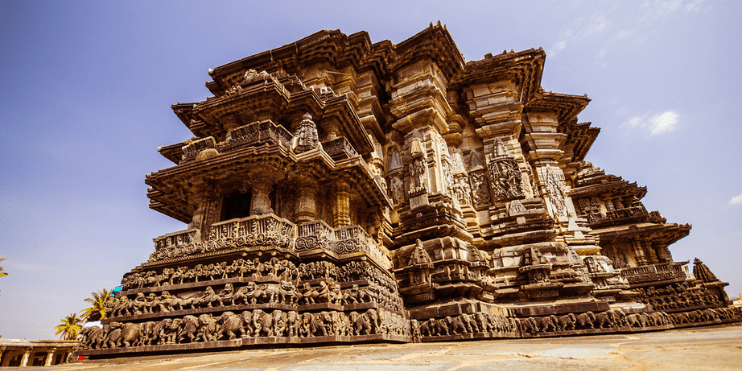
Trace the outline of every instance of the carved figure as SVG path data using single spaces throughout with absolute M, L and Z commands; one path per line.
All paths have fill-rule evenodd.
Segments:
M 371 323 L 368 318 L 364 314 L 360 314 L 356 311 L 350 312 L 350 321 L 352 325 L 354 335 L 367 335 L 371 333 L 372 328 Z
M 464 313 L 463 313 L 459 316 L 460 318 L 462 323 L 465 325 L 467 332 L 471 333 L 476 332 L 480 332 L 479 326 L 477 322 L 473 317 L 468 314 Z
M 413 160 L 410 170 L 410 173 L 412 177 L 412 182 L 410 192 L 412 194 L 419 192 L 427 191 L 428 188 L 427 183 L 427 169 L 424 157 L 418 157 Z
M 286 320 L 289 337 L 294 337 L 299 336 L 301 323 L 301 318 L 300 314 L 296 311 L 290 311 L 287 313 Z
M 238 304 L 241 300 L 246 304 L 254 304 L 257 302 L 258 294 L 259 294 L 257 285 L 252 280 L 246 284 L 248 285 L 239 288 L 237 292 L 233 296 L 232 301 L 232 305 Z
M 305 113 L 297 131 L 294 135 L 295 136 L 294 143 L 294 149 L 296 153 L 300 153 L 314 149 L 320 146 L 318 135 L 315 123 L 312 120 L 311 114 Z
M 610 310 L 605 312 L 595 313 L 594 327 L 600 329 L 613 327 L 616 323 L 614 314 Z
M 272 304 L 275 303 L 284 302 L 281 300 L 281 291 L 278 285 L 272 284 L 266 285 L 260 285 L 259 287 L 260 297 L 268 299 L 268 302 Z
M 127 316 L 131 315 L 131 309 L 133 309 L 133 303 L 129 300 L 127 296 L 122 296 L 116 299 L 114 304 L 114 308 L 112 312 L 112 317 L 122 316 L 126 315 Z
M 123 345 L 124 347 L 128 347 L 135 343 L 139 340 L 140 331 L 139 324 L 131 323 L 124 323 L 126 324 L 117 323 L 117 325 L 111 329 L 115 329 L 117 333 L 115 335 L 113 330 L 112 335 L 108 338 L 109 344 L 113 343 L 114 347 Z M 111 324 L 113 325 L 113 321 Z
M 212 317 L 211 314 L 203 314 L 198 317 L 199 325 L 198 338 L 205 342 L 210 341 L 216 341 L 217 339 L 216 335 L 217 329 L 217 320 Z
M 437 334 L 440 336 L 448 336 L 450 335 L 450 331 L 449 324 L 451 320 L 450 316 L 447 316 L 449 317 L 438 319 L 436 322 L 437 327 L 436 325 Z
M 490 178 L 490 185 L 497 200 L 502 200 L 519 197 L 523 196 L 522 180 L 521 173 L 516 160 L 513 158 L 501 157 L 492 160 L 488 163 L 488 167 Z
M 237 333 L 239 333 L 240 337 L 244 336 L 245 332 L 242 320 L 239 316 L 232 312 L 228 311 L 225 312 L 219 317 L 218 322 L 220 326 L 218 331 L 217 338 L 221 338 L 225 335 L 227 335 L 229 340 L 235 339 L 237 337 Z
M 185 341 L 192 342 L 198 338 L 198 333 L 200 324 L 198 318 L 192 315 L 187 315 L 183 317 L 183 318 L 178 331 L 177 338 L 177 343 L 181 343 Z
M 298 301 L 299 295 L 298 291 L 294 285 L 291 281 L 281 281 L 279 289 L 280 303 L 293 304 Z
M 437 335 L 436 326 L 436 320 L 432 318 L 431 318 L 426 321 L 420 324 L 420 331 L 422 336 L 435 336 Z
M 273 319 L 272 314 L 264 312 L 260 309 L 257 309 L 253 311 L 252 321 L 254 333 L 256 337 L 265 334 L 265 336 L 274 336 Z
M 465 326 L 461 319 L 461 316 L 451 317 L 452 316 L 448 316 L 444 319 L 448 322 L 450 330 L 453 335 L 457 335 L 460 329 L 461 333 L 465 333 L 469 332 Z
M 594 313 L 590 311 L 576 315 L 576 327 L 582 329 L 588 329 L 586 328 L 594 329 L 594 325 L 595 317 Z
M 304 337 L 313 337 L 314 335 L 312 329 L 313 315 L 308 312 L 301 314 L 301 322 L 299 330 L 299 336 Z
M 120 345 L 121 329 L 124 326 L 119 322 L 111 322 L 104 325 L 102 330 L 105 332 L 105 336 L 103 340 L 101 348 L 105 349 L 108 348 L 115 348 Z
M 190 307 L 192 309 L 194 308 L 194 304 L 195 298 L 190 298 L 186 299 L 180 298 L 176 296 L 174 296 L 170 299 L 169 306 L 169 310 L 175 310 L 176 306 L 179 310 L 183 310 L 185 306 L 186 307 Z
M 574 314 L 573 313 L 569 313 L 569 314 L 557 317 L 557 326 L 559 331 L 565 331 L 574 330 L 575 328 L 576 322 L 576 318 Z
M 311 317 L 311 324 L 310 322 L 311 330 L 311 334 L 319 336 L 327 336 L 332 332 L 327 330 L 331 330 L 332 321 L 331 315 L 326 311 L 321 312 L 313 314 Z
M 223 302 L 231 302 L 233 301 L 234 293 L 234 289 L 232 283 L 226 283 L 224 289 L 220 291 L 218 295 L 220 299 L 220 305 L 223 305 Z
M 519 324 L 520 330 L 524 333 L 536 334 L 539 330 L 539 327 L 537 322 L 536 321 L 533 317 L 529 317 L 527 318 L 523 318 L 519 320 Z
M 627 315 L 627 325 L 630 327 L 646 327 L 647 323 L 646 322 L 646 317 L 642 314 L 644 313 L 633 313 L 635 314 L 631 314 Z
M 553 332 L 558 331 L 557 324 L 557 319 L 555 316 L 551 315 L 552 316 L 536 317 L 534 319 L 538 325 L 539 331 L 543 332 L 547 332 L 551 331 Z
M 304 288 L 304 292 L 302 293 L 302 297 L 298 300 L 304 299 L 304 304 L 315 304 L 316 300 L 315 299 L 319 296 L 319 292 L 318 291 L 313 289 L 310 284 L 309 282 L 305 282 L 303 288 Z
M 280 310 L 275 310 L 272 314 L 273 318 L 273 323 L 274 327 L 273 332 L 275 336 L 282 337 L 287 328 L 286 320 L 286 315 Z
M 490 202 L 490 198 L 485 177 L 481 170 L 479 171 L 470 173 L 470 181 L 472 185 L 472 191 L 473 201 L 476 206 L 485 205 Z
M 166 344 L 169 339 L 169 335 L 172 329 L 173 323 L 173 319 L 167 318 L 155 323 L 151 331 L 150 342 L 156 344 Z
M 140 292 L 132 302 L 132 306 L 134 310 L 134 315 L 140 315 L 144 313 L 146 313 L 147 304 L 147 300 L 143 293 Z
M 101 347 L 106 334 L 101 327 L 93 326 L 83 328 L 80 333 L 81 337 L 80 341 L 85 349 L 96 349 Z

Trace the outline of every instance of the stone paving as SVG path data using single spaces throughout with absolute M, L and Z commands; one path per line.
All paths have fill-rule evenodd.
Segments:
M 742 370 L 742 324 L 635 334 L 511 340 L 477 341 L 464 342 L 339 346 L 329 347 L 250 350 L 184 355 L 155 356 L 78 362 L 44 369 L 65 370 L 144 370 L 149 371 L 172 370 L 241 370 L 344 371 L 356 370 L 369 371 L 384 370 L 407 371 L 430 370 L 450 370 L 465 371 L 503 369 L 536 370 Z

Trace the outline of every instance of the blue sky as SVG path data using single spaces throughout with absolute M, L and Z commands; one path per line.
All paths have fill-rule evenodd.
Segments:
M 9 276 L 0 280 L 0 334 L 5 338 L 51 338 L 60 318 L 83 308 L 92 291 L 117 286 L 124 273 L 145 261 L 154 248 L 151 239 L 186 227 L 148 208 L 144 175 L 171 165 L 155 149 L 192 137 L 170 109 L 170 104 L 203 100 L 210 94 L 204 86 L 209 68 L 295 41 L 321 29 L 339 29 L 347 34 L 367 30 L 373 42 L 388 39 L 397 44 L 440 19 L 446 26 L 467 60 L 478 60 L 488 53 L 543 47 L 547 54 L 542 86 L 557 93 L 586 94 L 593 100 L 579 118 L 603 129 L 587 159 L 607 171 L 649 188 L 643 201 L 649 210 L 659 210 L 670 222 L 693 224 L 691 235 L 670 247 L 676 261 L 701 259 L 722 279 L 731 283 L 726 292 L 732 297 L 742 293 L 739 250 L 742 239 L 742 133 L 737 112 L 742 96 L 742 47 L 742 3 L 734 1 L 666 1 L 420 2 L 191 2 L 65 2 L 1 1 L 0 8 L 0 254 Z

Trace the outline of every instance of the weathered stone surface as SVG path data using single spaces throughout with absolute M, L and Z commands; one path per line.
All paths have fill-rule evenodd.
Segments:
M 400 44 L 372 43 L 365 32 L 347 36 L 338 31 L 322 31 L 298 42 L 213 69 L 207 86 L 214 95 L 201 102 L 175 104 L 172 109 L 196 137 L 160 150 L 175 166 L 147 175 L 149 207 L 189 224 L 188 229 L 155 238 L 155 250 L 146 262 L 126 274 L 102 328 L 83 333 L 84 355 L 105 356 L 286 345 L 374 342 L 420 342 L 638 332 L 741 321 L 742 311 L 728 307 L 725 284 L 697 259 L 695 277 L 683 262 L 673 262 L 668 246 L 689 233 L 690 225 L 669 223 L 657 212 L 648 212 L 640 201 L 647 189 L 596 168 L 583 160 L 600 130 L 576 119 L 590 101 L 587 97 L 546 92 L 539 86 L 546 53 L 541 49 L 490 55 L 479 61 L 465 62 L 444 26 L 434 25 Z

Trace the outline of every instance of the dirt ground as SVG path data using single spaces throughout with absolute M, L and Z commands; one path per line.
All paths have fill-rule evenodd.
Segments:
M 55 370 L 142 370 L 149 371 L 172 370 L 229 370 L 362 371 L 390 370 L 401 371 L 434 370 L 455 370 L 460 371 L 501 369 L 538 370 L 742 370 L 742 324 L 647 333 L 554 338 L 433 343 L 365 345 L 237 351 L 86 361 L 45 368 Z

